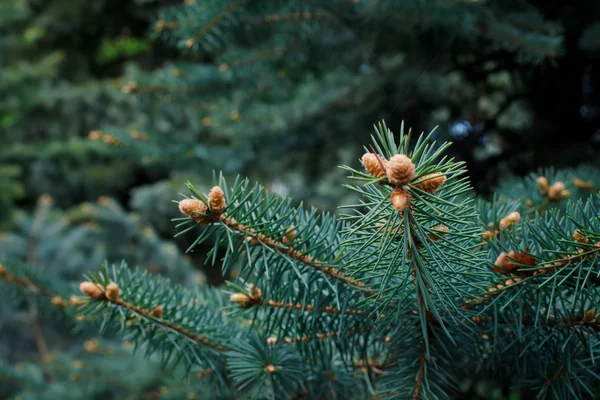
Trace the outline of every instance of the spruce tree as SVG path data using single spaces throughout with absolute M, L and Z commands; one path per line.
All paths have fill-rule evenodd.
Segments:
M 189 194 L 175 204 L 184 216 L 175 220 L 181 235 L 194 237 L 190 251 L 203 242 L 212 244 L 206 259 L 236 277 L 224 288 L 182 288 L 161 277 L 126 265 L 106 265 L 98 271 L 87 273 L 77 288 L 25 266 L 7 263 L 0 270 L 0 276 L 18 303 L 24 294 L 43 310 L 57 310 L 86 330 L 98 328 L 109 337 L 122 336 L 150 360 L 188 377 L 188 398 L 405 398 L 422 399 L 451 398 L 465 393 L 474 381 L 496 381 L 515 391 L 541 398 L 593 398 L 597 389 L 598 314 L 597 257 L 600 234 L 595 197 L 571 201 L 562 209 L 551 207 L 528 214 L 531 205 L 497 196 L 491 203 L 476 199 L 462 163 L 446 156 L 450 144 L 431 141 L 433 132 L 416 137 L 402 127 L 398 136 L 380 122 L 359 164 L 344 167 L 353 183 L 345 186 L 360 195 L 360 202 L 345 206 L 341 217 L 294 205 L 289 200 L 241 178 L 229 182 L 221 175 L 215 177 L 215 186 L 206 194 L 189 185 Z M 565 186 L 540 175 L 529 194 L 563 202 L 572 195 Z M 19 379 L 19 369 L 2 373 L 29 389 L 40 383 Z M 166 395 L 177 385 L 168 380 L 155 395 Z

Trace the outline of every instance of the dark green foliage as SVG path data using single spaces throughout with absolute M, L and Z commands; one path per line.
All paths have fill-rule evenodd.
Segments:
M 600 127 L 597 32 L 600 6 L 589 0 L 560 4 L 524 0 L 326 1 L 267 0 L 102 0 L 77 4 L 67 0 L 27 1 L 0 3 L 0 266 L 0 397 L 25 399 L 340 398 L 590 398 L 598 389 L 597 347 L 598 211 L 597 131 Z M 417 163 L 417 178 L 408 187 L 412 209 L 400 213 L 390 205 L 391 186 L 360 171 L 356 160 L 373 121 L 384 118 L 395 128 L 404 117 L 424 129 L 440 128 L 410 145 L 406 135 L 395 145 L 382 124 L 373 149 L 386 158 L 401 149 Z M 225 189 L 227 221 L 210 209 L 204 223 L 181 217 L 171 200 L 178 195 L 202 198 L 215 183 Z M 123 305 L 103 297 L 87 303 L 77 287 L 83 279 L 119 283 Z M 417 187 L 422 174 L 444 172 L 448 181 L 433 195 Z M 251 179 L 209 178 L 214 169 Z M 473 186 L 489 200 L 478 199 L 467 180 L 466 167 Z M 228 287 L 204 288 L 204 280 L 220 285 L 225 278 Z M 213 340 L 219 348 L 208 347 L 199 337 Z M 549 189 L 540 188 L 539 176 L 546 177 Z M 339 165 L 355 179 L 351 187 Z M 432 143 L 454 140 L 452 147 Z M 99 327 L 106 339 L 97 341 Z

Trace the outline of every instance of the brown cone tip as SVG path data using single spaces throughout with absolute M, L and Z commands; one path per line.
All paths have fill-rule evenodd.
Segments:
M 151 310 L 151 316 L 157 318 L 162 318 L 164 309 L 163 306 L 159 305 L 158 305 Z
M 398 154 L 389 159 L 387 170 L 387 174 L 388 180 L 392 185 L 397 186 L 402 186 L 407 184 L 411 182 L 414 177 L 415 173 L 415 166 L 410 158 L 402 154 Z
M 447 178 L 444 174 L 440 173 L 435 173 L 429 174 L 418 179 L 423 181 L 414 186 L 426 192 L 431 194 L 435 194 L 445 182 Z
M 537 179 L 538 191 L 539 189 L 540 194 L 545 195 L 548 193 L 549 188 L 549 184 L 547 178 L 543 176 L 539 176 Z
M 378 158 L 377 154 L 371 153 L 365 153 L 362 158 L 363 165 L 364 165 L 367 172 L 372 176 L 376 178 L 380 178 L 386 175 L 385 169 L 383 169 L 387 167 L 388 161 L 381 157 Z
M 181 213 L 188 216 L 192 216 L 197 213 L 206 213 L 208 207 L 202 201 L 195 199 L 184 199 L 179 202 L 179 209 Z
M 91 282 L 87 281 L 80 283 L 80 291 L 93 299 L 97 300 L 103 297 L 104 295 L 103 291 L 95 284 Z
M 401 189 L 397 188 L 392 191 L 390 197 L 390 201 L 393 207 L 398 211 L 402 211 L 409 206 L 412 200 L 412 195 L 408 191 Z
M 108 300 L 113 301 L 118 301 L 120 298 L 120 290 L 118 286 L 115 282 L 110 282 L 106 287 L 106 289 L 105 294 Z
M 211 190 L 208 197 L 211 207 L 214 212 L 218 214 L 222 213 L 225 208 L 226 203 L 223 190 L 218 186 L 214 186 Z
M 548 195 L 552 200 L 559 200 L 563 198 L 564 197 L 563 195 L 565 191 L 565 185 L 562 181 L 557 181 L 549 188 Z
M 518 211 L 514 211 L 505 217 L 500 220 L 499 225 L 500 228 L 508 228 L 518 223 L 519 222 L 521 217 L 519 212 Z

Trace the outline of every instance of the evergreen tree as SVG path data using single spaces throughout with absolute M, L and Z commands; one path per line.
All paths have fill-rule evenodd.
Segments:
M 182 236 L 197 231 L 191 249 L 205 241 L 214 244 L 207 257 L 213 264 L 222 259 L 222 272 L 235 271 L 236 278 L 226 288 L 187 289 L 128 265 L 105 265 L 100 271 L 88 273 L 77 291 L 52 276 L 45 276 L 28 267 L 5 263 L 0 275 L 18 303 L 24 294 L 45 308 L 57 308 L 75 317 L 84 327 L 97 326 L 109 335 L 122 335 L 148 357 L 170 370 L 185 372 L 190 378 L 190 398 L 446 398 L 465 393 L 472 381 L 491 380 L 517 391 L 543 398 L 593 398 L 598 382 L 597 249 L 600 238 L 595 197 L 569 202 L 564 209 L 550 208 L 527 215 L 521 211 L 532 206 L 500 197 L 489 203 L 475 199 L 463 164 L 446 156 L 450 144 L 432 141 L 433 132 L 411 141 L 410 130 L 395 136 L 382 122 L 362 158 L 363 170 L 343 166 L 357 185 L 346 185 L 362 199 L 345 207 L 347 213 L 340 218 L 291 205 L 291 201 L 240 178 L 229 183 L 220 175 L 207 195 L 189 185 L 190 195 L 177 203 L 184 217 L 176 220 Z M 570 194 L 562 181 L 554 182 L 540 176 L 528 196 L 546 196 L 562 204 Z M 7 367 L 5 374 L 32 390 L 40 381 L 28 383 L 19 378 L 22 374 Z M 156 395 L 170 393 L 168 382 Z

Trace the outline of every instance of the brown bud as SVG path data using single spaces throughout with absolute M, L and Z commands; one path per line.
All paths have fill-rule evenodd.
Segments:
M 594 185 L 592 181 L 583 181 L 583 180 L 579 178 L 575 178 L 573 181 L 574 186 L 580 189 L 591 190 L 593 189 Z
M 585 244 L 589 244 L 590 241 L 588 237 L 584 236 L 579 230 L 575 230 L 574 234 L 573 235 L 574 240 L 580 243 Z
M 93 352 L 97 351 L 99 347 L 99 343 L 97 339 L 92 339 L 85 341 L 83 344 L 84 349 L 88 352 Z
M 160 305 L 158 305 L 151 310 L 150 315 L 155 318 L 161 319 L 163 316 L 164 307 Z
M 584 315 L 583 320 L 585 322 L 590 322 L 596 319 L 596 313 L 595 309 L 591 309 L 587 311 L 586 311 Z
M 549 188 L 549 184 L 547 178 L 543 176 L 541 176 L 537 178 L 537 181 L 538 189 L 541 195 L 546 195 L 548 192 Z
M 198 222 L 201 222 L 204 218 L 202 214 L 206 214 L 207 210 L 208 210 L 207 205 L 203 202 L 199 200 L 195 199 L 184 199 L 179 202 L 179 208 L 180 212 L 192 218 Z
M 76 295 L 71 295 L 69 299 L 69 303 L 70 305 L 75 306 L 81 305 L 86 303 L 89 299 L 81 297 L 75 296 Z
M 362 158 L 363 165 L 364 165 L 367 172 L 372 176 L 376 178 L 380 178 L 386 175 L 385 169 L 387 166 L 388 161 L 380 157 L 373 153 L 365 153 Z
M 563 182 L 559 181 L 556 181 L 550 188 L 548 192 L 549 199 L 556 200 L 556 201 L 561 200 L 566 197 L 563 195 L 566 194 L 565 186 Z
M 492 269 L 492 272 L 503 274 L 505 274 L 516 269 L 520 268 L 524 265 L 528 265 L 532 266 L 536 265 L 535 260 L 532 256 L 526 253 L 517 253 L 512 250 L 507 254 L 504 252 L 500 253 L 496 260 Z
M 95 300 L 98 300 L 104 297 L 104 294 L 102 290 L 95 284 L 91 282 L 87 281 L 81 283 L 79 288 L 81 292 Z
M 387 172 L 388 181 L 395 186 L 400 186 L 408 184 L 414 178 L 415 170 L 415 166 L 410 158 L 409 159 L 406 155 L 400 154 L 392 156 L 388 163 Z
M 434 232 L 429 234 L 429 236 L 432 240 L 436 241 L 440 239 L 441 238 L 445 237 L 445 233 L 450 229 L 446 226 L 442 225 L 438 225 L 431 228 Z
M 446 176 L 440 173 L 435 173 L 429 174 L 418 179 L 423 181 L 414 186 L 422 190 L 431 194 L 435 194 L 439 189 L 446 181 Z
M 58 296 L 53 296 L 51 299 L 51 303 L 56 306 L 64 306 L 68 304 L 68 302 L 57 295 Z
M 223 191 L 220 187 L 216 186 L 211 189 L 208 197 L 209 203 L 211 206 L 213 212 L 217 214 L 222 214 L 225 208 L 226 204 Z
M 0 265 L 0 277 L 4 277 L 8 276 L 8 272 L 5 267 L 1 264 Z
M 276 371 L 276 367 L 274 365 L 270 364 L 266 366 L 266 369 L 269 374 L 274 374 Z
M 500 228 L 509 228 L 513 225 L 517 224 L 520 220 L 520 214 L 518 211 L 514 211 L 507 216 L 501 219 L 499 225 Z
M 484 230 L 483 235 L 483 240 L 487 242 L 495 238 L 497 234 L 497 232 L 495 231 Z
M 119 286 L 114 282 L 110 282 L 106 287 L 105 295 L 107 299 L 113 302 L 117 302 L 120 298 L 120 291 Z
M 282 242 L 287 245 L 289 243 L 296 237 L 297 233 L 293 226 L 290 226 L 286 231 L 286 233 L 282 239 Z
M 412 195 L 408 191 L 401 189 L 397 188 L 392 191 L 390 196 L 390 200 L 394 208 L 399 211 L 402 211 L 409 206 L 412 200 Z
M 243 293 L 234 293 L 230 295 L 230 300 L 237 303 L 243 307 L 250 307 L 253 303 L 257 303 L 261 301 L 262 293 L 260 289 L 254 289 L 252 285 L 250 285 L 249 290 L 249 296 Z
M 277 342 L 277 338 L 273 336 L 272 336 L 268 338 L 267 339 L 267 344 L 271 344 L 270 345 L 278 343 Z

